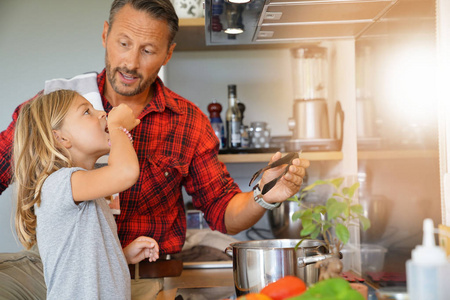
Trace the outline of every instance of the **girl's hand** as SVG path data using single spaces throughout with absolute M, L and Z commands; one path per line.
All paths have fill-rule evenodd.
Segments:
M 155 261 L 159 258 L 159 247 L 157 243 L 153 238 L 142 236 L 137 238 L 127 246 L 123 250 L 126 259 L 128 264 L 135 264 L 143 260 L 143 259 L 148 258 L 150 262 Z
M 128 105 L 124 104 L 120 104 L 119 106 L 113 108 L 108 115 L 108 128 L 114 128 L 123 127 L 130 131 L 138 125 L 139 125 L 140 121 L 139 119 L 136 119 L 132 110 Z

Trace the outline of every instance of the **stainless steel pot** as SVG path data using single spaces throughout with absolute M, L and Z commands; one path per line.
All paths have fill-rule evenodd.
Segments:
M 318 281 L 319 273 L 319 269 L 312 265 L 316 262 L 333 256 L 331 254 L 327 254 L 323 242 L 318 240 L 304 240 L 296 251 L 295 247 L 300 240 L 292 239 L 273 239 L 271 240 L 261 240 L 238 242 L 230 244 L 225 251 L 229 255 L 233 257 L 233 271 L 236 293 L 238 296 L 250 293 L 257 293 L 265 286 L 287 275 L 299 276 L 308 286 Z
M 301 220 L 292 221 L 292 215 L 300 209 L 298 203 L 293 201 L 284 201 L 277 209 L 267 211 L 268 217 L 269 222 L 272 233 L 275 238 L 282 239 L 291 239 L 300 237 L 300 233 L 302 226 Z

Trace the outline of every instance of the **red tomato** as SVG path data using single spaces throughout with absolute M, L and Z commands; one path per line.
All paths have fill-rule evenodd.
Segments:
M 259 293 L 251 293 L 244 295 L 237 298 L 239 300 L 274 300 L 269 297 L 269 296 Z
M 291 297 L 300 295 L 305 292 L 307 288 L 305 283 L 300 278 L 293 276 L 288 275 L 280 279 L 275 282 L 269 284 L 259 292 L 268 296 L 274 300 L 282 300 Z

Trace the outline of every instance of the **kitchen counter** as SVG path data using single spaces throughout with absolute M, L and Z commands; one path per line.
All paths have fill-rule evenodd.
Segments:
M 159 293 L 156 299 L 159 300 L 174 300 L 178 295 L 182 295 L 184 299 L 206 299 L 210 300 L 221 299 L 225 299 L 230 297 L 234 297 L 235 294 L 232 268 L 218 268 L 216 269 L 183 269 L 182 274 L 178 277 L 166 277 L 164 280 L 164 287 L 163 291 Z
M 158 294 L 156 300 L 175 300 L 180 295 L 183 297 L 179 299 L 215 300 L 226 299 L 236 299 L 232 268 L 219 268 L 215 269 L 183 269 L 181 276 L 177 277 L 166 277 L 164 280 L 164 290 Z M 366 282 L 369 288 L 369 295 L 368 299 L 372 300 L 376 300 L 377 298 L 375 294 L 378 287 Z

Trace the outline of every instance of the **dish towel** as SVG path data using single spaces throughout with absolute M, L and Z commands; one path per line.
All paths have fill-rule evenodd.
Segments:
M 100 94 L 97 83 L 97 72 L 91 72 L 76 76 L 70 79 L 66 79 L 62 78 L 49 80 L 45 81 L 44 95 L 57 90 L 64 89 L 72 90 L 76 91 L 89 101 L 93 106 L 96 110 L 100 110 L 104 111 Z

